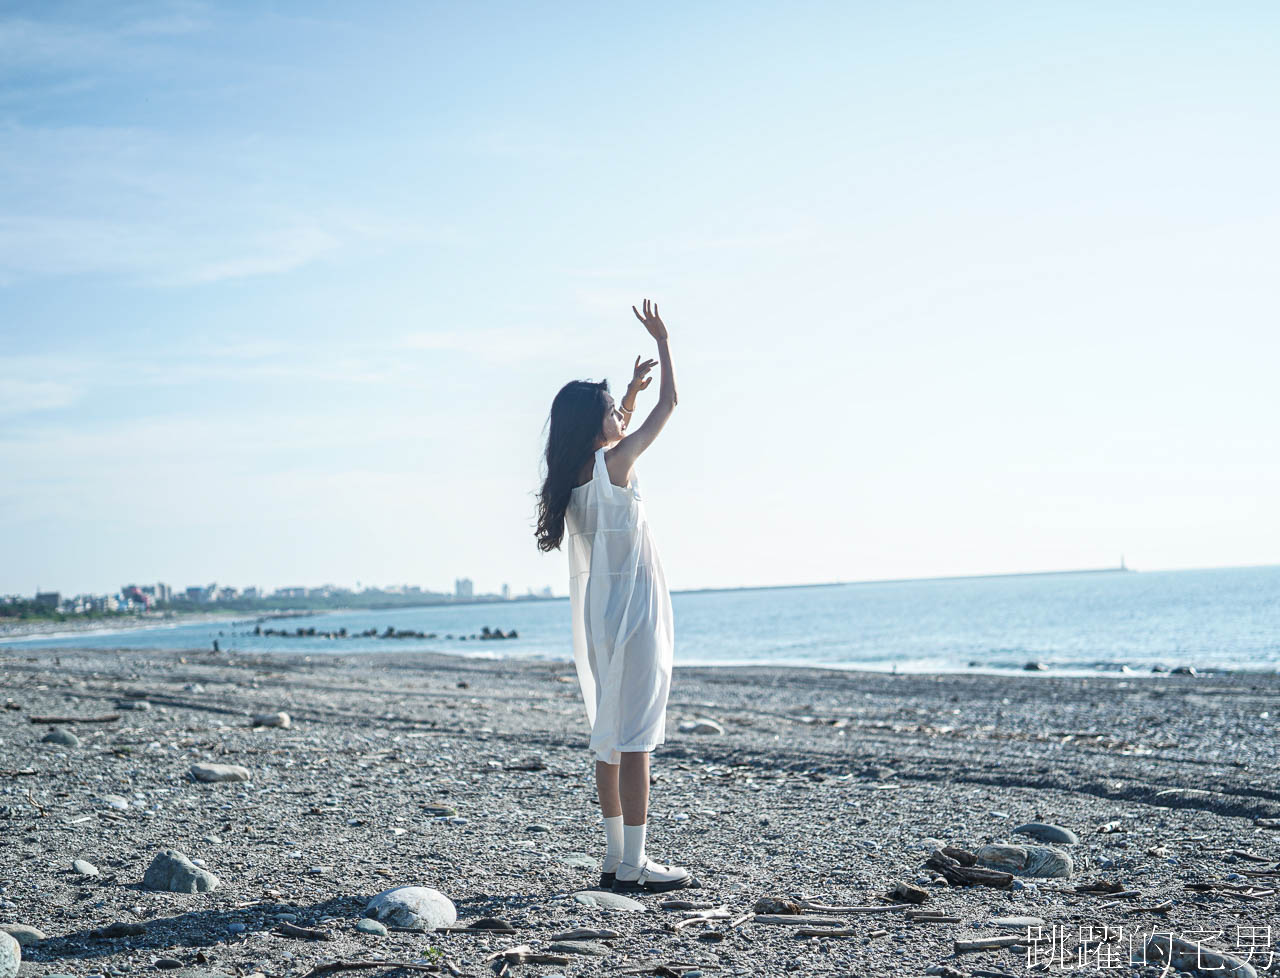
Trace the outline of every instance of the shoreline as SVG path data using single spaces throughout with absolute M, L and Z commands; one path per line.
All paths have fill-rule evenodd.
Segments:
M 1188 668 L 1197 677 L 1230 676 L 1280 676 L 1280 667 L 1267 664 L 1254 668 L 1201 665 L 1183 660 L 1175 665 L 1164 664 L 1160 669 L 1116 663 L 1121 668 L 1105 668 L 1094 666 L 1056 666 L 1041 662 L 1042 668 L 988 666 L 972 663 L 952 668 L 896 663 L 877 665 L 866 662 L 811 662 L 779 659 L 764 661 L 693 661 L 676 663 L 677 669 L 703 669 L 726 670 L 764 668 L 792 671 L 812 670 L 848 674 L 922 676 L 971 676 L 1132 680 L 1184 674 Z M 210 614 L 198 614 L 179 620 L 156 621 L 145 625 L 130 624 L 112 628 L 83 627 L 73 632 L 0 633 L 0 653 L 33 654 L 105 651 L 162 654 L 201 654 L 207 650 L 178 644 L 162 649 L 121 645 L 108 649 L 84 650 L 76 647 L 73 640 L 79 635 L 107 635 L 206 623 L 247 623 L 279 618 L 305 617 L 336 612 L 277 612 L 249 616 Z M 236 649 L 230 646 L 222 651 L 233 656 L 267 656 L 331 658 L 347 656 L 371 660 L 381 655 L 440 656 L 467 661 L 506 663 L 572 664 L 572 655 L 512 654 L 486 648 L 482 651 L 441 648 L 409 649 L 308 648 L 259 650 Z M 68 645 L 23 649 L 16 644 L 28 640 L 50 640 L 68 638 Z M 343 613 L 369 609 L 341 609 Z
M 11 623 L 0 621 L 0 643 L 7 639 L 18 640 L 29 638 L 55 638 L 85 634 L 108 634 L 118 632 L 145 631 L 185 625 L 222 622 L 254 621 L 267 618 L 296 617 L 314 614 L 308 611 L 243 612 L 229 610 L 223 611 L 170 613 L 160 616 L 144 616 L 61 621 L 37 620 L 16 621 Z

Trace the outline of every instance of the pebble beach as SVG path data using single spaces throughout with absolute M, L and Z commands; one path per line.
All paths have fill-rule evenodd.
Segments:
M 400 653 L 325 655 L 107 651 L 0 652 L 0 924 L 22 947 L 0 944 L 0 976 L 123 976 L 173 971 L 181 978 L 415 974 L 901 975 L 990 976 L 1059 973 L 1155 976 L 1280 974 L 1280 677 L 1273 674 L 1142 675 L 1124 678 L 905 674 L 756 667 L 676 669 L 665 745 L 655 753 L 648 850 L 654 858 L 690 867 L 700 887 L 627 899 L 595 890 L 603 851 L 581 697 L 570 665 Z M 374 897 L 402 886 L 436 891 L 404 900 Z

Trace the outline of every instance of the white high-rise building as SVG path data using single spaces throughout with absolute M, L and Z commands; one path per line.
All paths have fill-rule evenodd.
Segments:
M 468 599 L 473 597 L 473 583 L 471 579 L 467 578 L 455 579 L 455 598 L 462 599 Z

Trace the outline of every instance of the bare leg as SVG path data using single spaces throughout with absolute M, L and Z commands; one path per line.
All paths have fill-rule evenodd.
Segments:
M 649 797 L 650 775 L 649 754 L 645 752 L 622 752 L 621 762 L 617 769 L 616 784 L 620 806 L 619 810 L 624 816 L 624 825 L 644 825 L 647 821 L 647 809 Z
M 622 814 L 622 809 L 619 797 L 619 766 L 597 761 L 595 766 L 596 770 L 596 780 L 598 795 L 603 816 L 607 818 L 618 816 Z

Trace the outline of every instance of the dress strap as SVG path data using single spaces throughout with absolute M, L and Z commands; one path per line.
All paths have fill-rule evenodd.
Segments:
M 610 479 L 605 459 L 605 449 L 602 447 L 596 451 L 593 473 L 593 478 L 597 483 L 597 491 L 602 498 L 612 498 L 614 487 Z

